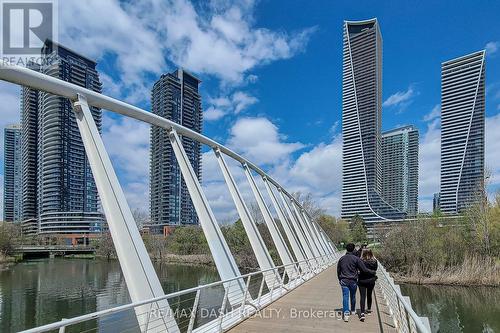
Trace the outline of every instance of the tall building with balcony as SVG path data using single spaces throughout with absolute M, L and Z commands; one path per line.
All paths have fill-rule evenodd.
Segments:
M 484 180 L 485 110 L 485 51 L 480 51 L 442 63 L 441 74 L 441 172 L 440 207 L 442 214 L 460 214 L 472 203 L 483 195 Z
M 405 218 L 406 214 L 393 207 L 384 200 L 382 196 L 381 122 L 382 94 L 382 39 L 377 19 L 361 21 L 344 21 L 343 50 L 343 91 L 342 96 L 343 168 L 342 203 L 341 216 L 347 220 L 359 214 L 366 222 Z
M 419 134 L 417 129 L 413 126 L 406 126 L 382 133 L 382 141 L 381 145 L 382 149 L 382 196 L 388 204 L 411 217 L 415 217 L 418 212 L 418 170 Z
M 198 218 L 170 143 L 167 130 L 152 125 L 151 129 L 150 178 L 150 199 L 151 227 L 155 233 L 167 226 L 198 225 Z M 198 91 L 200 80 L 182 69 L 178 69 L 174 72 L 162 75 L 154 85 L 152 92 L 152 113 L 173 121 L 199 133 L 202 131 L 202 115 L 201 97 Z M 185 151 L 198 178 L 201 182 L 201 144 L 187 137 L 181 137 Z
M 20 222 L 22 218 L 22 187 L 21 142 L 21 127 L 18 123 L 14 125 L 8 125 L 4 130 L 4 199 L 3 197 L 4 206 L 3 219 L 7 222 Z
M 434 193 L 433 198 L 433 213 L 436 214 L 440 213 L 441 209 L 440 208 L 440 193 Z
M 26 87 L 22 87 L 21 92 L 21 115 L 22 137 L 21 143 L 22 157 L 22 219 L 25 223 L 29 221 L 32 225 L 38 225 L 37 220 L 38 215 L 37 206 L 38 202 L 37 198 L 38 168 L 38 103 L 39 91 Z M 36 71 L 40 71 L 40 67 L 36 64 L 30 63 L 27 67 Z
M 23 138 L 22 142 L 23 160 L 23 196 L 24 202 L 23 217 L 25 221 L 37 220 L 37 231 L 41 234 L 63 234 L 75 236 L 101 232 L 103 217 L 99 210 L 99 201 L 97 191 L 70 100 L 43 92 L 39 92 L 23 87 L 22 94 L 22 114 Z M 59 44 L 47 41 L 42 49 L 43 65 L 37 69 L 42 73 L 101 93 L 101 85 L 95 62 Z M 91 106 L 92 114 L 99 130 L 101 126 L 101 110 Z

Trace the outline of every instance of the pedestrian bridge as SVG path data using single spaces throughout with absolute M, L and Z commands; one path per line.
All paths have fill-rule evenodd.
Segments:
M 234 151 L 207 137 L 166 119 L 123 102 L 64 81 L 22 67 L 0 63 L 0 79 L 69 99 L 73 104 L 74 114 L 82 139 L 131 300 L 129 304 L 30 329 L 24 332 L 70 331 L 93 332 L 219 332 L 231 330 L 240 331 L 280 331 L 315 332 L 319 330 L 350 331 L 367 331 L 430 332 L 427 322 L 415 314 L 408 299 L 403 296 L 382 266 L 379 272 L 377 306 L 378 312 L 362 326 L 356 322 L 344 323 L 336 319 L 336 310 L 340 305 L 339 288 L 334 266 L 340 255 L 335 246 L 322 229 L 311 217 L 298 200 L 262 169 Z M 165 295 L 147 252 L 90 110 L 92 106 L 164 128 L 167 140 L 171 145 L 218 271 L 221 281 Z M 257 273 L 241 274 L 184 148 L 180 137 L 187 137 L 209 147 L 213 150 L 259 266 Z M 273 260 L 233 176 L 226 159 L 236 161 L 242 168 L 264 221 L 271 235 L 280 263 Z M 326 318 L 308 318 L 314 314 Z

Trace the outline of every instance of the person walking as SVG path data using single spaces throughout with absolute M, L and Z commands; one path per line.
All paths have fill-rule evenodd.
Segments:
M 342 289 L 343 308 L 342 308 L 344 321 L 348 323 L 350 313 L 355 314 L 356 296 L 358 276 L 358 271 L 360 271 L 369 274 L 375 275 L 374 271 L 367 268 L 362 260 L 354 254 L 355 246 L 352 242 L 346 245 L 347 253 L 338 260 L 337 267 L 337 276 Z
M 369 315 L 371 314 L 372 296 L 375 285 L 377 278 L 376 274 L 362 271 L 359 275 L 358 279 L 358 283 L 360 295 L 360 320 L 363 321 L 365 320 L 365 313 Z M 372 250 L 366 248 L 362 250 L 361 259 L 366 267 L 373 272 L 376 272 L 378 267 L 378 261 L 374 258 Z M 367 305 L 367 308 L 365 312 L 365 305 Z

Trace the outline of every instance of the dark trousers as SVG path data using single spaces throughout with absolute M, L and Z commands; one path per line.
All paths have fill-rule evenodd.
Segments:
M 365 313 L 365 304 L 367 300 L 367 306 L 368 310 L 371 310 L 372 302 L 372 297 L 373 291 L 375 284 L 373 283 L 374 284 L 358 285 L 360 294 L 360 309 L 361 313 Z

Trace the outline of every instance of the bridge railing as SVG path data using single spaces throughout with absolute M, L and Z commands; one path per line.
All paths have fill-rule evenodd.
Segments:
M 74 116 L 96 185 L 101 203 L 129 293 L 133 303 L 165 296 L 164 291 L 150 259 L 119 181 L 101 137 L 91 107 L 108 111 L 164 129 L 162 139 L 171 148 L 202 228 L 221 280 L 232 281 L 223 284 L 229 302 L 235 304 L 243 299 L 247 288 L 235 260 L 183 144 L 183 138 L 189 138 L 212 149 L 261 270 L 277 270 L 276 265 L 241 192 L 227 161 L 232 160 L 237 161 L 244 174 L 273 242 L 288 279 L 294 279 L 293 263 L 299 261 L 301 271 L 307 271 L 306 261 L 319 260 L 318 265 L 324 265 L 336 256 L 337 249 L 317 222 L 313 220 L 298 200 L 271 176 L 243 156 L 210 138 L 163 117 L 94 91 L 29 69 L 6 63 L 0 63 L 0 79 L 70 100 L 73 106 Z M 145 327 L 146 322 L 142 314 L 149 311 L 148 305 L 134 308 L 141 327 Z M 180 328 L 167 322 L 174 317 L 162 319 L 162 330 L 178 333 Z M 169 302 L 163 298 L 154 305 L 159 309 L 169 309 Z M 266 287 L 274 284 L 272 279 L 265 275 Z
M 381 290 L 394 322 L 396 329 L 399 333 L 431 333 L 430 324 L 427 317 L 419 317 L 412 308 L 410 298 L 402 295 L 400 286 L 394 283 L 394 280 L 379 261 L 378 272 L 379 279 L 377 281 Z
M 216 282 L 176 292 L 159 297 L 116 307 L 48 324 L 21 332 L 26 333 L 57 332 L 62 333 L 66 331 L 107 332 L 127 331 L 132 332 L 138 331 L 145 332 L 166 332 L 165 327 L 178 327 L 181 332 L 222 332 L 255 314 L 269 304 L 288 293 L 336 262 L 338 257 L 323 256 L 251 273 L 235 278 Z M 237 302 L 233 302 L 238 295 L 230 295 L 232 289 L 230 285 L 237 284 L 239 279 L 244 279 L 244 294 Z M 169 307 L 157 307 L 163 301 L 168 301 Z M 271 278 L 273 283 L 267 286 Z M 136 311 L 141 308 L 141 312 Z

